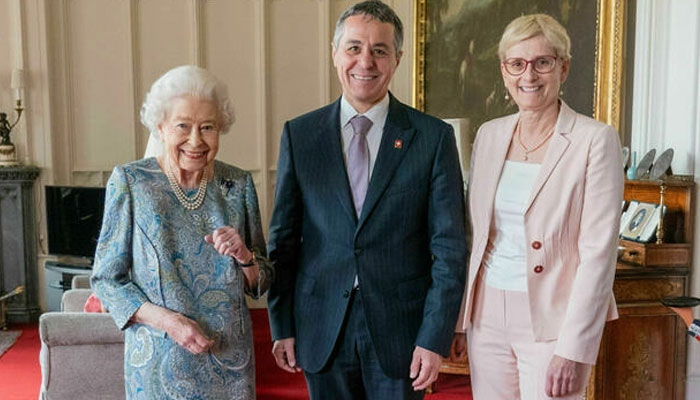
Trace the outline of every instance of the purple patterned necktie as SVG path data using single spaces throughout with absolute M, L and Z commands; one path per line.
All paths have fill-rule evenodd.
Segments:
M 361 213 L 368 186 L 369 178 L 369 171 L 370 155 L 366 136 L 373 123 L 368 117 L 357 115 L 350 120 L 354 133 L 349 145 L 347 156 L 347 170 L 357 216 Z

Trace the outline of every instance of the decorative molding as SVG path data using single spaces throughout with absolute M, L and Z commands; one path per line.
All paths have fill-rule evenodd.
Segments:
M 37 65 L 33 67 L 39 71 L 32 82 L 33 93 L 24 93 L 28 99 L 38 96 L 40 98 L 35 101 L 28 104 L 40 104 L 32 115 L 34 116 L 41 115 L 41 123 L 39 127 L 40 132 L 34 133 L 38 137 L 44 138 L 38 141 L 41 143 L 43 157 L 36 157 L 35 162 L 41 167 L 52 165 L 55 158 L 52 152 L 54 141 L 49 132 L 52 132 L 52 121 L 55 114 L 51 106 L 49 71 L 50 62 L 49 57 L 49 48 L 48 35 L 49 29 L 47 17 L 47 10 L 45 2 L 41 1 L 37 1 L 34 16 L 37 29 L 35 34 L 37 42 L 34 50 L 38 56 Z M 44 180 L 53 178 L 53 174 L 47 176 L 43 176 Z M 28 130 L 31 127 L 27 125 Z M 37 207 L 41 206 L 37 203 Z
M 18 182 L 33 182 L 39 175 L 40 170 L 36 167 L 32 166 L 21 166 L 17 167 L 4 167 L 0 168 L 0 181 L 5 182 L 11 181 Z
M 268 12 L 268 1 L 260 1 L 254 3 L 254 19 L 255 23 L 254 27 L 255 35 L 258 45 L 256 50 L 255 59 L 257 78 L 257 93 L 258 91 L 257 102 L 258 132 L 260 132 L 257 143 L 258 149 L 258 164 L 259 168 L 257 176 L 259 180 L 258 191 L 258 196 L 267 199 L 270 194 L 267 175 L 264 171 L 268 169 L 269 159 L 269 119 L 268 110 L 270 109 L 269 104 L 268 92 L 269 88 L 268 83 L 269 76 L 268 72 L 268 50 L 270 45 L 267 23 L 269 19 Z M 268 217 L 270 211 L 265 203 L 261 208 L 261 218 L 264 222 L 268 221 Z
M 68 169 L 63 172 L 67 178 L 71 178 L 70 172 L 75 166 L 74 144 L 75 140 L 74 130 L 71 128 L 76 126 L 75 119 L 73 93 L 73 82 L 71 49 L 68 31 L 66 30 L 71 28 L 69 6 L 70 2 L 66 0 L 60 0 L 60 10 L 61 16 L 59 24 L 60 34 L 59 44 L 62 43 L 62 56 L 64 80 L 64 100 L 62 113 L 64 113 L 63 124 L 63 132 L 58 134 L 64 135 L 65 151 L 68 160 L 65 165 Z
M 129 16 L 130 50 L 129 54 L 131 67 L 131 78 L 132 122 L 134 124 L 133 137 L 133 156 L 135 160 L 141 158 L 145 150 L 142 146 L 140 138 L 141 131 L 141 127 L 139 115 L 141 92 L 141 83 L 139 79 L 139 73 L 141 66 L 139 35 L 138 17 L 139 15 L 138 0 L 130 0 L 128 4 Z
M 695 100 L 694 98 L 695 108 L 694 135 L 692 135 L 694 154 L 694 164 L 692 173 L 695 175 L 700 175 L 700 140 L 698 140 L 698 135 L 700 135 L 700 62 L 696 58 L 695 63 Z M 699 32 L 700 30 L 700 7 L 698 7 L 696 14 L 696 27 Z M 696 213 L 696 217 L 700 218 L 700 213 Z
M 25 38 L 26 22 L 24 16 L 23 0 L 13 0 L 10 4 L 10 12 L 12 16 L 9 21 L 13 21 L 11 34 L 12 36 L 12 44 L 14 59 L 13 67 L 23 69 L 25 66 L 26 53 L 25 42 Z
M 18 196 L 20 191 L 19 187 L 15 185 L 11 186 L 0 185 L 0 200 L 6 199 L 10 199 L 14 201 Z
M 632 150 L 637 152 L 638 160 L 643 156 L 643 149 L 648 148 L 649 126 L 650 112 L 650 98 L 649 94 L 651 89 L 652 51 L 653 21 L 652 2 L 647 0 L 638 0 L 636 6 L 635 24 L 637 28 L 635 32 L 635 49 L 633 94 L 631 130 L 631 144 Z
M 417 109 L 421 110 L 425 110 L 425 51 L 426 29 L 427 18 L 426 17 L 426 0 L 414 0 L 413 7 L 414 16 L 413 21 L 413 49 L 414 53 L 412 58 L 413 62 L 412 67 L 413 72 L 412 95 L 412 106 Z
M 191 55 L 192 63 L 201 67 L 206 68 L 205 57 L 204 35 L 202 18 L 202 6 L 200 0 L 190 0 L 190 4 L 192 19 L 190 20 L 191 24 Z
M 626 1 L 622 0 L 598 0 L 597 28 L 596 35 L 597 41 L 596 45 L 593 113 L 593 117 L 612 126 L 619 132 L 620 128 L 621 92 L 624 65 L 623 60 L 624 50 Z
M 13 17 L 9 19 L 14 22 L 11 26 L 11 31 L 14 63 L 14 68 L 25 70 L 25 77 L 29 74 L 25 67 L 26 61 L 26 44 L 25 33 L 27 29 L 24 8 L 24 2 L 20 0 L 13 0 L 9 9 Z M 29 123 L 28 115 L 25 114 L 25 118 L 21 119 L 15 129 L 16 133 L 17 156 L 20 161 L 27 158 L 31 147 L 31 139 L 28 133 Z M 25 89 L 23 98 L 25 109 L 27 105 L 27 92 Z
M 327 104 L 331 99 L 331 79 L 330 44 L 332 41 L 332 36 L 334 32 L 331 32 L 331 20 L 329 0 L 323 0 L 318 2 L 318 22 L 319 28 L 318 32 L 319 46 L 319 69 L 320 73 L 319 80 L 319 104 Z
M 698 140 L 698 135 L 700 135 L 700 61 L 695 58 L 695 86 L 695 96 L 694 100 L 695 110 L 694 133 L 692 136 L 692 149 L 694 149 L 694 163 L 692 173 L 696 175 L 700 175 L 700 140 Z M 700 33 L 700 7 L 697 7 L 696 14 L 696 22 L 695 27 Z M 700 212 L 695 214 L 700 218 Z

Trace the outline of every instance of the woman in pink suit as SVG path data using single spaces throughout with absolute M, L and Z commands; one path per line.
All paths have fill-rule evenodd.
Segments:
M 537 14 L 518 17 L 508 25 L 499 44 L 500 66 L 505 87 L 519 109 L 518 113 L 487 122 L 481 126 L 474 142 L 469 190 L 469 204 L 473 231 L 472 248 L 463 314 L 463 326 L 466 330 L 474 399 L 513 399 L 580 398 L 597 355 L 605 321 L 617 318 L 616 306 L 612 291 L 623 177 L 619 138 L 614 128 L 573 111 L 559 97 L 560 89 L 567 77 L 570 65 L 570 40 L 564 28 L 550 16 Z M 458 358 L 465 350 L 465 334 L 456 334 L 452 354 Z

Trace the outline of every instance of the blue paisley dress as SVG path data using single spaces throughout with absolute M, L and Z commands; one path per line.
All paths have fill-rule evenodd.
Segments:
M 260 276 L 256 288 L 246 289 L 243 273 L 231 257 L 221 255 L 203 237 L 221 226 L 230 226 L 238 230 L 248 247 L 259 255 L 265 254 L 265 245 L 262 231 L 257 198 L 251 175 L 241 169 L 216 161 L 213 178 L 209 183 L 203 205 L 196 210 L 188 211 L 180 204 L 154 157 L 115 167 L 107 186 L 104 217 L 91 280 L 94 291 L 109 311 L 120 329 L 125 329 L 125 382 L 127 399 L 255 399 L 254 358 L 250 315 L 245 303 L 244 293 L 258 298 L 267 288 L 272 277 L 271 265 L 265 257 L 259 256 Z M 129 321 L 138 308 L 147 301 L 180 313 L 198 322 L 206 334 L 217 342 L 208 353 L 195 355 L 178 345 L 164 332 L 149 326 Z

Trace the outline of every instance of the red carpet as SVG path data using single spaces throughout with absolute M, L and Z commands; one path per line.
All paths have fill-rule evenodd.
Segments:
M 24 329 L 16 343 L 0 358 L 0 400 L 37 400 L 41 381 L 41 375 L 38 360 L 40 346 L 37 325 L 17 325 L 12 329 Z M 266 309 L 251 310 L 254 331 L 256 366 L 257 399 L 262 400 L 298 400 L 309 399 L 302 373 L 291 374 L 278 369 L 271 354 L 270 335 Z M 471 400 L 471 391 L 466 377 L 442 374 L 434 386 L 435 393 L 426 396 L 425 400 Z
M 308 399 L 303 373 L 288 373 L 278 368 L 271 353 L 272 344 L 270 340 L 268 317 L 265 309 L 253 309 L 251 313 L 254 331 L 256 362 L 257 396 L 258 400 L 299 400 Z M 425 400 L 472 400 L 468 377 L 455 375 L 441 374 L 434 386 L 434 393 L 425 396 Z
M 289 373 L 280 369 L 277 366 L 271 353 L 272 346 L 267 311 L 266 309 L 251 309 L 251 317 L 253 326 L 256 363 L 256 391 L 258 400 L 285 400 L 308 399 L 305 381 L 302 373 Z
M 0 399 L 7 400 L 37 400 L 39 393 L 39 389 L 41 382 L 41 376 L 38 358 L 40 345 L 37 325 L 34 324 L 30 325 L 14 325 L 9 329 L 22 329 L 23 332 L 13 346 L 4 354 L 0 358 Z

